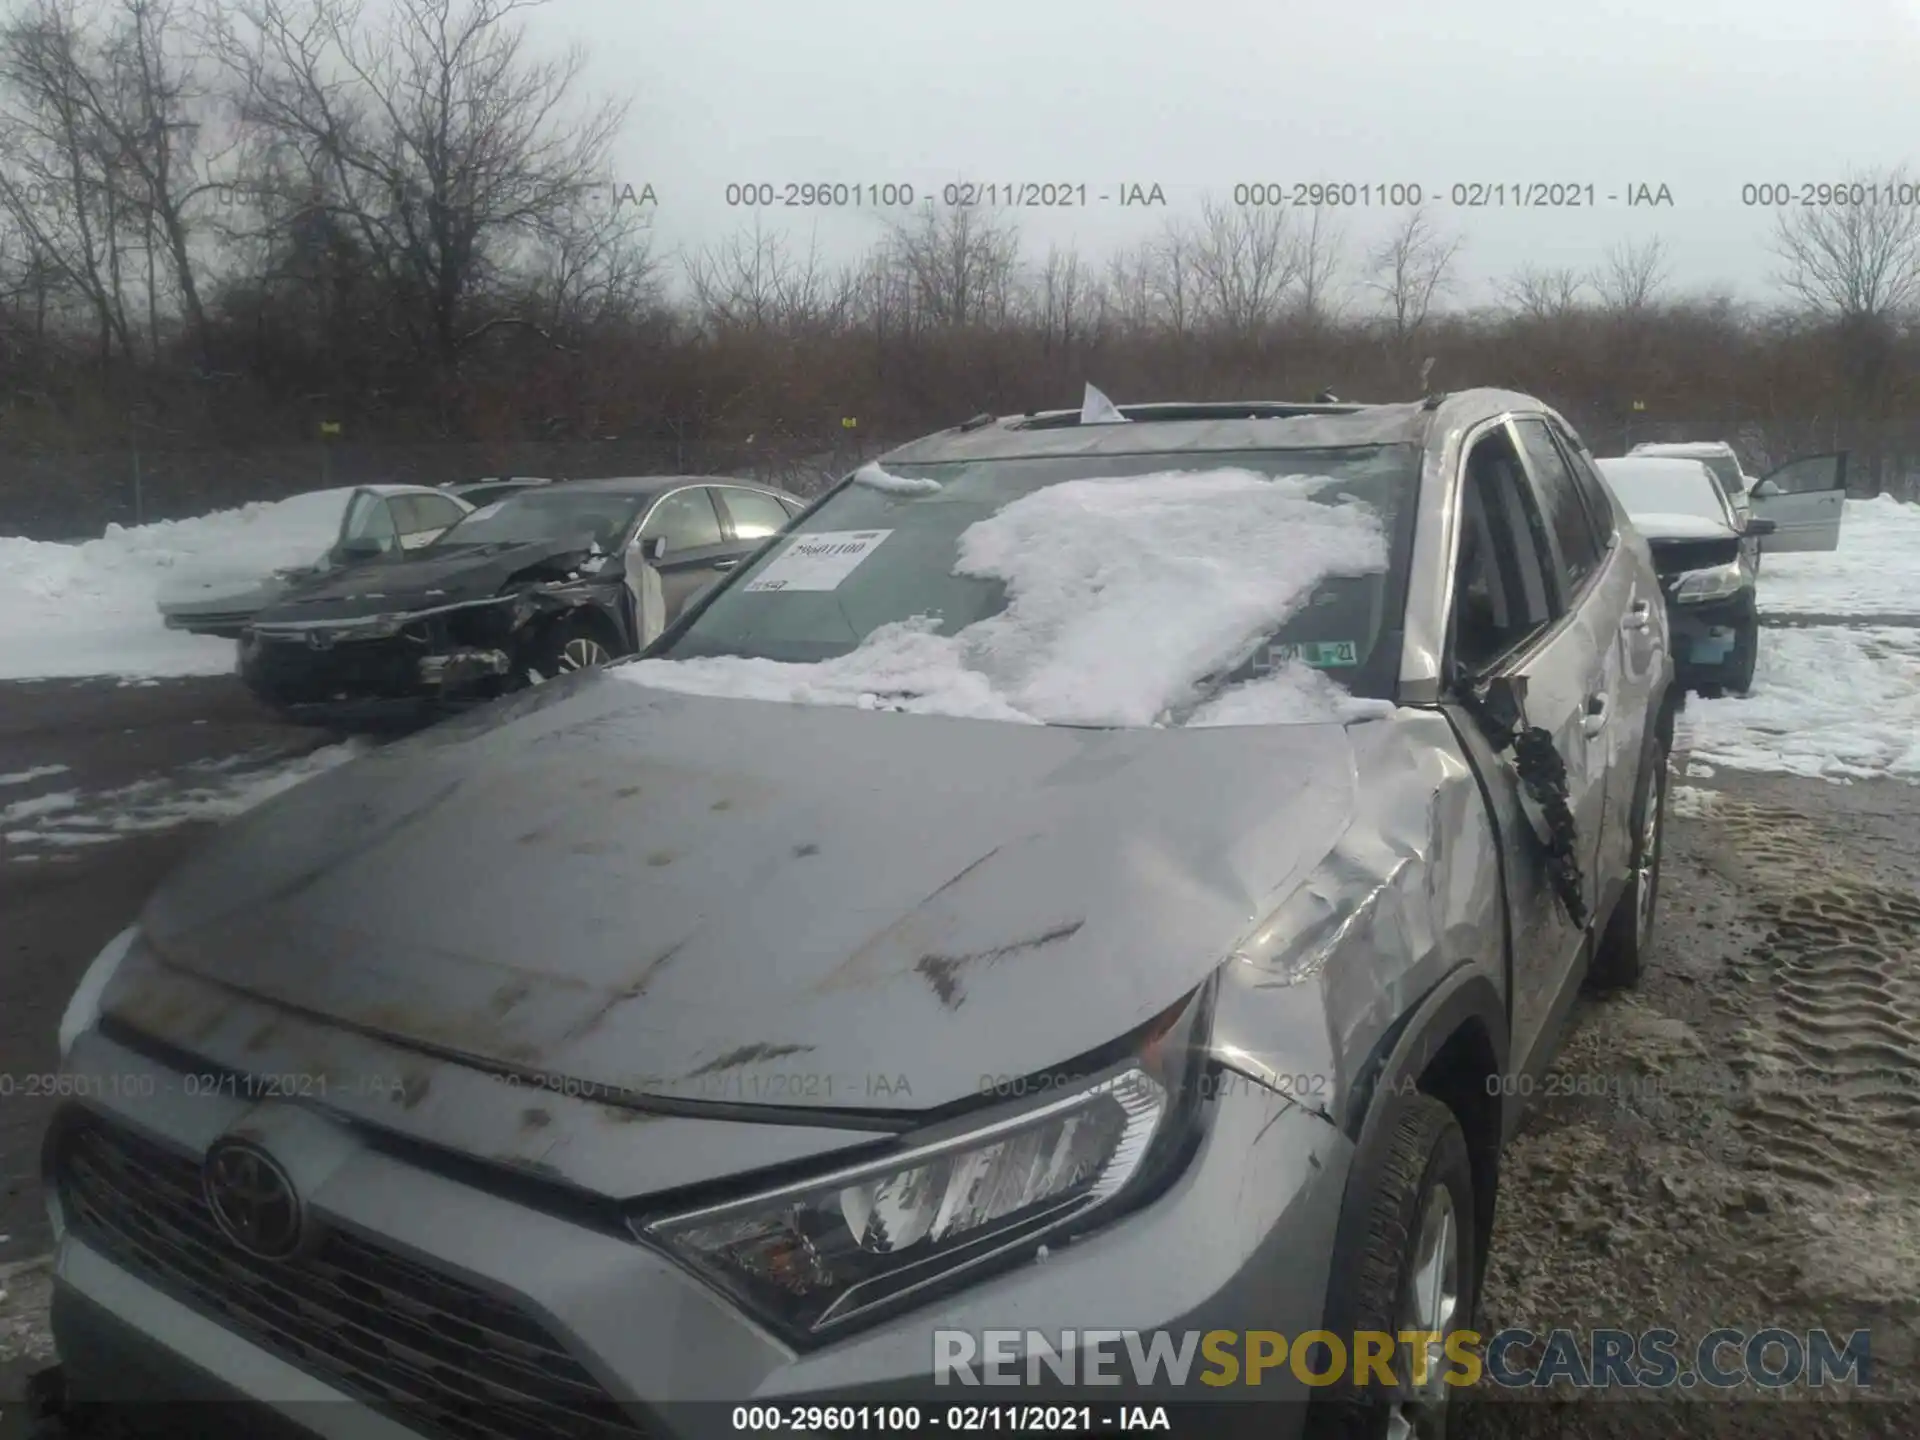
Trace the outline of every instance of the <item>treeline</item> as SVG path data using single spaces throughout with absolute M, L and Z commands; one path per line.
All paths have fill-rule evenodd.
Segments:
M 0 28 L 0 455 L 286 447 L 334 427 L 360 445 L 633 443 L 812 450 L 840 443 L 843 416 L 867 433 L 904 437 L 979 413 L 1075 404 L 1087 379 L 1120 399 L 1307 396 L 1329 388 L 1345 399 L 1412 398 L 1428 388 L 1504 383 L 1563 408 L 1602 450 L 1675 421 L 1712 421 L 1759 465 L 1809 446 L 1852 445 L 1863 487 L 1902 486 L 1920 458 L 1920 328 L 1920 207 L 1895 203 L 1903 176 L 1877 177 L 1888 200 L 1784 215 L 1766 242 L 1780 260 L 1779 303 L 1764 308 L 1671 289 L 1660 244 L 1622 245 L 1592 270 L 1534 267 L 1506 279 L 1498 307 L 1454 308 L 1464 246 L 1426 211 L 1399 212 L 1386 235 L 1357 236 L 1339 213 L 1206 206 L 1124 252 L 1095 261 L 1068 249 L 1036 253 L 998 211 L 930 207 L 902 221 L 856 262 L 837 263 L 762 225 L 675 256 L 652 243 L 649 209 L 611 179 L 626 107 L 579 94 L 582 56 L 541 53 L 508 0 L 26 0 Z

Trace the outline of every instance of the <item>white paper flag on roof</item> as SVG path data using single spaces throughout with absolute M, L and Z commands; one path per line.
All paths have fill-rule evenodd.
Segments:
M 1089 383 L 1085 387 L 1081 419 L 1081 424 L 1129 423 L 1127 419 L 1106 395 Z

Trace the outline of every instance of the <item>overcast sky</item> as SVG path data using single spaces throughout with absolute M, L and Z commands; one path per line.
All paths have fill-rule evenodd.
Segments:
M 1771 212 L 1742 205 L 1742 184 L 1830 181 L 1907 162 L 1920 142 L 1920 4 L 1888 0 L 1612 0 L 1585 6 L 1513 0 L 1373 0 L 1315 5 L 1289 0 L 1051 0 L 557 0 L 532 18 L 535 39 L 590 44 L 589 84 L 634 101 L 617 164 L 622 179 L 657 193 L 656 232 L 664 248 L 709 243 L 753 218 L 725 201 L 729 182 L 910 183 L 922 199 L 954 181 L 1086 185 L 1086 208 L 1012 211 L 1032 252 L 1068 242 L 1094 258 L 1153 233 L 1169 211 L 1195 213 L 1204 194 L 1228 201 L 1236 182 L 1419 184 L 1438 219 L 1463 237 L 1461 300 L 1483 299 L 1489 282 L 1524 264 L 1590 266 L 1616 241 L 1665 236 L 1676 284 L 1763 294 L 1775 263 L 1765 247 Z M 1595 187 L 1594 209 L 1456 208 L 1451 187 L 1505 181 Z M 874 211 L 773 209 L 765 219 L 848 257 L 880 233 Z M 1356 251 L 1380 236 L 1394 214 L 1357 207 L 1345 222 Z M 1161 186 L 1168 207 L 1120 207 L 1121 186 Z M 1629 187 L 1668 188 L 1672 206 L 1628 208 Z

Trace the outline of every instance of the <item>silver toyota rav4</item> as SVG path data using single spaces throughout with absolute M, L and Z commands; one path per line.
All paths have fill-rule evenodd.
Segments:
M 979 419 L 915 442 L 850 475 L 705 595 L 642 656 L 505 699 L 308 781 L 225 828 L 168 880 L 83 979 L 62 1028 L 71 1099 L 48 1130 L 44 1174 L 59 1238 L 53 1322 L 72 1401 L 225 1397 L 238 1432 L 468 1437 L 676 1435 L 794 1419 L 781 1408 L 1019 1400 L 1011 1380 L 1260 1404 L 1268 1426 L 1393 1435 L 1447 1400 L 1444 1362 L 1311 1391 L 1286 1364 L 1224 1387 L 1193 1341 L 1208 1332 L 1424 1333 L 1435 1354 L 1476 1316 L 1506 1137 L 1582 981 L 1630 985 L 1646 958 L 1655 908 L 1673 699 L 1664 607 L 1649 556 L 1567 423 L 1527 395 L 1481 389 L 1402 405 L 1181 404 Z

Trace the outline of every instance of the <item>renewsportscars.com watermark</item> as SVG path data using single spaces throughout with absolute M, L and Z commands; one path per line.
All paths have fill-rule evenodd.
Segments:
M 1580 1389 L 1779 1389 L 1871 1384 L 1869 1332 L 1790 1331 L 1774 1327 L 1750 1331 L 1727 1328 L 1711 1332 L 1689 1344 L 1674 1330 L 1503 1330 L 1487 1336 L 1457 1330 L 1444 1339 L 1433 1331 L 1357 1332 L 1351 1338 L 1316 1330 L 1290 1337 L 1280 1332 L 1067 1330 L 934 1331 L 934 1379 L 937 1386 L 1101 1385 L 1256 1386 L 1291 1378 L 1309 1386 L 1353 1383 L 1394 1388 L 1405 1378 L 1422 1387 L 1436 1376 L 1447 1385 L 1537 1389 L 1566 1383 Z

